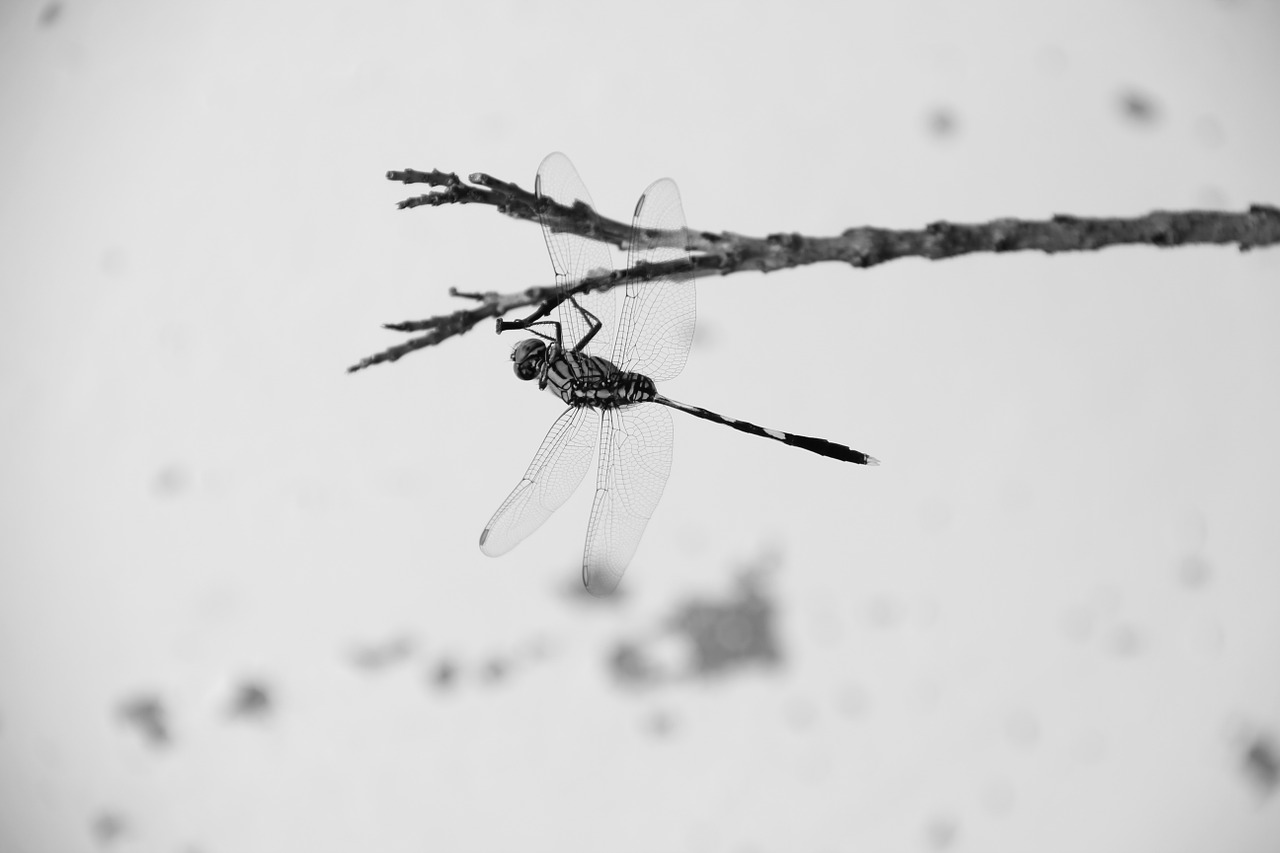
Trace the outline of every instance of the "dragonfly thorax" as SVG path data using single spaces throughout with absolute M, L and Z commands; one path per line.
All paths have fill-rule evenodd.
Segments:
M 657 393 L 653 380 L 642 374 L 621 370 L 607 359 L 579 352 L 567 351 L 555 344 L 548 346 L 536 339 L 521 343 L 530 345 L 514 354 L 517 375 L 521 377 L 532 367 L 536 370 L 540 388 L 547 390 L 572 406 L 600 408 L 612 408 L 653 400 Z

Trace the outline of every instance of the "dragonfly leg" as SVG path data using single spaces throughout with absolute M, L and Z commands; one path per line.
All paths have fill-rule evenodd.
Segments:
M 575 297 L 570 296 L 569 301 L 583 316 L 587 321 L 590 329 L 586 335 L 575 345 L 574 352 L 582 352 L 588 344 L 602 328 L 602 321 L 592 313 L 581 306 L 577 301 Z
M 500 335 L 503 331 L 527 329 L 530 325 L 538 324 L 541 319 L 549 314 L 557 305 L 552 302 L 542 303 L 532 314 L 519 320 L 505 320 L 498 317 L 497 324 L 497 331 Z
M 563 345 L 561 324 L 557 321 L 543 320 L 558 304 L 548 302 L 541 305 L 533 313 L 519 320 L 506 320 L 499 318 L 496 322 L 497 333 L 514 330 L 529 330 L 534 334 Z M 585 336 L 575 344 L 574 351 L 581 352 L 603 327 L 603 323 L 597 316 L 581 306 L 575 297 L 571 296 L 567 299 L 587 321 L 589 329 Z M 556 329 L 555 339 L 531 328 L 536 325 L 553 325 Z
M 505 331 L 520 330 L 526 330 L 537 336 L 553 342 L 563 347 L 561 322 L 557 321 L 539 319 L 549 313 L 551 308 L 544 306 L 527 317 L 514 321 L 504 320 L 500 318 L 496 321 L 496 330 L 499 335 Z M 555 327 L 555 336 L 548 335 L 533 328 L 533 326 L 548 325 Z
M 535 335 L 563 347 L 561 322 L 547 320 L 529 324 L 524 329 Z M 555 331 L 554 336 L 549 335 L 532 328 L 539 325 L 549 325 L 554 327 Z

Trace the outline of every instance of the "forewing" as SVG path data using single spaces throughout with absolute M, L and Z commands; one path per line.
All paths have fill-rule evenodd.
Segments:
M 606 421 L 601 431 L 596 493 L 589 523 L 583 563 L 583 577 L 587 590 L 594 595 L 606 595 L 615 589 L 634 554 L 649 520 L 662 494 L 670 472 L 672 457 L 672 425 L 669 411 L 657 404 L 637 404 L 604 411 Z
M 656 381 L 670 380 L 683 370 L 693 337 L 696 320 L 695 282 L 691 274 L 681 274 L 642 282 L 632 282 L 627 285 L 617 334 L 613 362 L 623 369 L 644 374 Z M 629 253 L 628 269 L 641 262 L 658 263 L 688 257 L 689 253 L 684 245 L 643 248 L 642 234 L 646 231 L 674 231 L 684 229 L 686 225 L 679 192 L 674 180 L 665 178 L 650 184 L 637 203 L 633 220 L 633 237 Z
M 567 288 L 593 273 L 609 273 L 613 269 L 610 251 L 606 245 L 575 234 L 553 230 L 551 221 L 544 216 L 541 223 L 559 288 Z M 580 201 L 595 209 L 590 195 L 570 160 L 562 153 L 556 152 L 547 156 L 539 167 L 535 187 L 536 194 L 569 207 Z M 604 326 L 584 349 L 589 354 L 609 358 L 613 351 L 613 333 L 616 323 L 616 298 L 611 290 L 603 292 L 596 291 L 574 297 L 578 304 L 600 320 Z M 573 349 L 589 332 L 590 326 L 583 314 L 567 301 L 563 301 L 557 310 L 566 348 Z
M 586 407 L 569 407 L 557 419 L 542 443 L 522 480 L 490 519 L 480 537 L 480 548 L 487 556 L 497 556 L 506 553 L 544 523 L 556 509 L 564 503 L 580 484 L 589 466 L 596 443 L 600 418 L 599 411 Z

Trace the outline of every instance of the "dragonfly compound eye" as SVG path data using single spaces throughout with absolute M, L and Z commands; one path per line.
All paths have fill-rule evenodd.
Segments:
M 532 338 L 520 342 L 513 350 L 511 357 L 514 363 L 514 371 L 518 378 L 525 380 L 531 380 L 537 376 L 541 363 L 545 358 L 546 346 L 540 339 Z

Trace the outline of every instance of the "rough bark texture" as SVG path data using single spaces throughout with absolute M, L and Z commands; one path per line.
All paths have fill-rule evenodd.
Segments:
M 1144 244 L 1161 248 L 1194 245 L 1237 245 L 1241 251 L 1280 243 L 1280 208 L 1255 204 L 1243 213 L 1212 211 L 1156 211 L 1132 218 L 1093 218 L 1057 215 L 1047 220 L 999 219 L 977 224 L 933 222 L 918 230 L 895 230 L 870 227 L 851 228 L 836 236 L 814 237 L 797 234 L 773 234 L 763 238 L 692 230 L 633 234 L 631 225 L 604 217 L 582 203 L 569 208 L 482 173 L 471 174 L 467 184 L 454 173 L 408 170 L 387 172 L 389 181 L 430 184 L 434 191 L 399 202 L 400 209 L 455 204 L 485 204 L 515 218 L 542 223 L 553 230 L 573 232 L 626 250 L 636 237 L 647 245 L 680 246 L 690 253 L 686 259 L 616 271 L 608 275 L 587 278 L 575 284 L 568 293 L 579 293 L 677 274 L 694 276 L 725 275 L 746 270 L 766 272 L 833 260 L 864 269 L 906 256 L 937 260 L 978 252 L 1040 251 L 1046 253 L 1093 251 L 1110 246 Z M 347 369 L 351 372 L 398 358 L 466 332 L 481 322 L 524 307 L 553 305 L 568 296 L 551 285 L 531 287 L 515 294 L 449 292 L 476 301 L 478 305 L 423 320 L 387 324 L 385 328 L 405 332 L 426 332 L 364 359 Z

